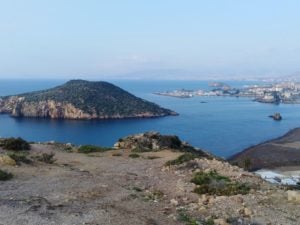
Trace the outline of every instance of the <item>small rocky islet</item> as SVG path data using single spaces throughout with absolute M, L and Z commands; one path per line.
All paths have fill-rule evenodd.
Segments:
M 174 111 L 160 107 L 156 104 L 137 97 L 122 89 L 110 83 L 101 81 L 96 82 L 81 80 L 71 80 L 64 84 L 50 89 L 9 96 L 0 97 L 0 113 L 4 113 L 9 114 L 15 117 L 32 117 L 58 119 L 111 119 L 134 118 L 144 118 L 159 117 L 173 115 L 179 115 Z
M 148 132 L 120 138 L 112 148 L 107 148 L 88 145 L 78 146 L 70 144 L 52 142 L 42 143 L 29 143 L 20 138 L 7 138 L 0 139 L 0 168 L 2 172 L 1 176 L 5 178 L 0 183 L 1 190 L 0 207 L 0 218 L 2 224 L 75 224 L 112 224 L 116 225 L 131 224 L 152 225 L 156 224 L 183 225 L 211 224 L 220 225 L 250 225 L 281 224 L 298 225 L 300 216 L 300 192 L 287 186 L 268 183 L 259 176 L 245 170 L 224 160 L 214 156 L 201 149 L 195 148 L 174 135 L 165 135 L 155 132 Z

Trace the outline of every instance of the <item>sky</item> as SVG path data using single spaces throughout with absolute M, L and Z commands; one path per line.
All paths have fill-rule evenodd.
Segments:
M 300 71 L 300 1 L 296 0 L 190 0 L 49 0 L 0 0 L 0 78 L 115 78 L 151 78 L 155 79 L 164 78 L 176 79 L 189 78 L 200 79 L 212 76 L 235 77 L 264 76 L 268 75 L 283 76 L 295 73 Z

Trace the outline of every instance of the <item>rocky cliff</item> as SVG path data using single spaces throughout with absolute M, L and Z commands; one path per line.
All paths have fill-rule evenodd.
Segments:
M 7 96 L 0 98 L 0 113 L 7 113 L 17 117 L 37 117 L 59 119 L 107 119 L 136 118 L 158 117 L 170 115 L 177 115 L 175 112 L 161 107 L 155 104 L 139 98 L 112 84 L 105 82 L 92 82 L 80 80 L 72 80 L 63 85 L 51 89 L 12 96 Z

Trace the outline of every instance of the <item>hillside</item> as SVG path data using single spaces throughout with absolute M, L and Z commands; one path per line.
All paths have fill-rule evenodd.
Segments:
M 170 110 L 161 107 L 155 104 L 137 97 L 110 83 L 106 82 L 95 82 L 80 80 L 72 80 L 62 85 L 50 89 L 21 94 L 14 96 L 7 96 L 0 98 L 0 113 L 7 113 L 17 117 L 35 117 L 73 119 L 98 119 L 121 118 L 132 118 L 157 117 L 171 115 L 176 115 L 176 113 Z
M 199 149 L 200 154 L 191 153 L 191 147 L 174 135 L 163 135 L 156 133 L 146 133 L 128 136 L 120 139 L 116 145 L 117 149 L 112 149 L 94 146 L 76 146 L 68 144 L 50 142 L 46 143 L 34 143 L 26 150 L 21 151 L 18 147 L 23 142 L 19 139 L 0 139 L 0 184 L 1 188 L 0 209 L 0 218 L 1 224 L 16 225 L 20 224 L 41 225 L 55 224 L 92 225 L 103 224 L 123 225 L 127 224 L 150 225 L 261 225 L 272 224 L 299 225 L 300 211 L 300 191 L 288 190 L 282 186 L 271 185 L 256 175 L 223 161 L 207 155 Z M 10 145 L 18 141 L 19 145 Z
M 245 167 L 245 163 L 247 164 L 246 167 L 251 170 L 256 170 L 264 168 L 270 168 L 289 166 L 300 166 L 300 128 L 292 130 L 283 136 L 276 139 L 265 142 L 249 148 L 229 158 L 229 161 L 242 167 Z

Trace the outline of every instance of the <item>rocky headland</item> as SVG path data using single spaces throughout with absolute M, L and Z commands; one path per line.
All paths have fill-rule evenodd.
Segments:
M 115 144 L 114 148 L 107 148 L 88 145 L 84 146 L 51 142 L 43 143 L 28 143 L 21 139 L 0 139 L 0 197 L 0 223 L 13 225 L 18 224 L 44 225 L 51 224 L 61 225 L 66 224 L 78 225 L 83 224 L 95 225 L 100 224 L 123 225 L 128 224 L 151 225 L 214 225 L 277 225 L 281 224 L 298 225 L 300 220 L 300 193 L 296 190 L 290 190 L 288 186 L 270 184 L 254 174 L 215 157 L 182 141 L 178 137 L 171 135 L 164 135 L 154 132 L 143 133 L 122 138 Z
M 134 118 L 145 118 L 158 117 L 178 114 L 168 109 L 163 108 L 153 103 L 137 97 L 110 83 L 106 82 L 94 82 L 82 80 L 72 80 L 60 86 L 45 90 L 9 96 L 0 97 L 0 113 L 6 113 L 16 117 L 33 117 L 59 119 L 111 119 Z

